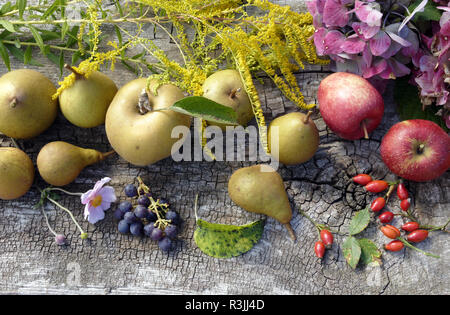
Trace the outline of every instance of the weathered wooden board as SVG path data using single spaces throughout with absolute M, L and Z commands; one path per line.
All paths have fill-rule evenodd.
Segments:
M 84 192 L 103 176 L 110 176 L 120 199 L 124 199 L 123 186 L 132 182 L 137 175 L 141 176 L 156 195 L 167 198 L 184 219 L 176 249 L 168 254 L 160 251 L 155 243 L 149 240 L 119 234 L 110 209 L 103 221 L 93 225 L 83 220 L 83 208 L 78 198 L 65 195 L 61 202 L 72 210 L 92 239 L 83 242 L 67 214 L 50 205 L 45 206 L 54 229 L 68 236 L 70 244 L 66 247 L 57 246 L 47 229 L 42 214 L 32 206 L 40 199 L 37 189 L 33 189 L 20 199 L 13 201 L 0 201 L 0 293 L 45 294 L 137 294 L 141 293 L 198 294 L 450 294 L 449 241 L 447 233 L 434 233 L 430 239 L 418 244 L 419 248 L 441 255 L 441 259 L 435 259 L 410 250 L 393 253 L 383 252 L 383 265 L 379 267 L 359 267 L 353 271 L 346 263 L 340 248 L 344 237 L 336 234 L 335 243 L 322 262 L 316 259 L 312 250 L 317 237 L 315 227 L 295 211 L 291 223 L 298 237 L 297 243 L 292 242 L 283 227 L 273 219 L 268 219 L 261 241 L 250 251 L 241 256 L 224 260 L 215 259 L 205 255 L 197 248 L 193 240 L 195 221 L 193 208 L 195 195 L 199 194 L 199 214 L 203 219 L 219 223 L 240 224 L 252 221 L 260 216 L 245 212 L 231 201 L 227 193 L 227 180 L 234 170 L 253 163 L 247 162 L 173 162 L 170 158 L 147 167 L 135 167 L 115 155 L 102 163 L 85 169 L 75 183 L 65 187 L 70 192 Z M 316 220 L 327 224 L 343 233 L 347 232 L 350 219 L 354 211 L 361 209 L 373 199 L 348 180 L 354 175 L 363 171 L 380 178 L 394 179 L 379 157 L 379 146 L 383 135 L 398 119 L 392 97 L 392 87 L 385 92 L 386 108 L 383 122 L 371 136 L 371 140 L 344 141 L 328 130 L 316 109 L 314 119 L 320 131 L 320 148 L 312 160 L 302 165 L 280 168 L 293 209 L 300 207 Z M 408 183 L 413 199 L 414 212 L 424 223 L 439 225 L 448 220 L 450 177 L 448 171 L 444 176 L 430 183 Z M 60 115 L 50 129 L 35 139 L 18 142 L 35 161 L 39 149 L 49 141 L 62 140 L 81 146 L 105 150 L 110 149 L 103 127 L 85 130 L 71 125 Z M 258 87 L 267 122 L 279 115 L 297 109 L 266 79 Z M 298 74 L 297 78 L 308 101 L 315 102 L 315 95 L 319 82 L 326 74 L 316 67 L 311 67 L 311 71 Z M 115 72 L 108 72 L 120 88 L 135 76 L 118 65 Z M 45 66 L 38 69 L 57 83 L 59 75 L 56 66 L 42 59 Z M 372 238 L 380 248 L 388 240 L 374 227 L 364 232 L 364 236 Z M 388 206 L 399 211 L 397 199 L 393 197 Z M 11 145 L 8 138 L 0 137 L 1 146 Z M 19 62 L 12 60 L 14 69 L 23 67 Z M 0 73 L 6 73 L 5 66 L 0 65 Z M 46 187 L 40 178 L 37 183 L 41 187 Z M 303 8 L 303 3 L 291 2 Z M 173 49 L 167 41 L 167 49 Z

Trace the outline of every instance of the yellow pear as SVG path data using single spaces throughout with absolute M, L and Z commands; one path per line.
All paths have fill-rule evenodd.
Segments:
M 164 110 L 185 96 L 176 85 L 166 84 L 159 86 L 156 96 L 153 91 L 157 84 L 156 80 L 151 80 L 147 91 L 147 79 L 142 78 L 131 81 L 118 90 L 107 112 L 105 126 L 108 139 L 114 150 L 124 159 L 132 164 L 139 166 L 147 166 L 170 156 L 172 147 L 181 137 L 172 138 L 172 129 L 178 126 L 190 127 L 192 117 L 170 110 Z M 146 108 L 140 109 L 138 105 L 146 102 Z
M 40 150 L 37 159 L 37 164 L 38 170 L 42 178 L 48 183 L 55 186 L 64 186 L 74 181 L 85 167 L 94 164 L 103 160 L 114 152 L 114 151 L 103 153 L 96 150 L 83 148 L 61 141 L 55 141 L 47 144 Z
M 30 188 L 33 182 L 35 173 L 33 163 L 27 154 L 20 149 L 9 147 L 0 147 L 0 199 L 6 200 L 17 199 L 26 193 Z
M 76 126 L 84 128 L 92 128 L 104 124 L 107 110 L 118 89 L 114 82 L 107 76 L 101 72 L 95 71 L 87 77 L 79 73 L 73 68 L 68 65 L 64 66 L 75 74 L 75 82 L 69 87 L 63 90 L 59 98 L 60 107 L 62 112 L 66 119 Z
M 54 121 L 57 115 L 58 109 L 57 100 L 53 100 L 52 97 L 56 92 L 56 88 L 52 82 L 45 76 L 39 72 L 29 69 L 22 69 L 9 72 L 3 75 L 0 79 L 0 131 L 9 137 L 21 139 L 26 139 L 34 137 L 40 134 L 48 128 Z
M 232 108 L 237 113 L 237 122 L 241 125 L 245 126 L 254 116 L 252 106 L 249 98 L 247 94 L 239 72 L 236 70 L 228 69 L 218 71 L 209 76 L 205 81 L 203 85 L 203 96 L 225 106 Z M 226 125 L 212 122 L 208 122 L 209 124 L 218 126 L 225 130 Z
M 284 185 L 282 178 L 271 166 L 261 164 L 242 168 L 235 171 L 231 176 L 228 183 L 228 192 L 231 200 L 247 211 L 266 215 L 271 217 L 284 224 L 293 240 L 295 240 L 295 234 L 290 224 L 292 216 L 292 211 Z
M 314 122 L 310 117 L 312 110 L 306 115 L 299 112 L 294 112 L 278 117 L 271 122 L 269 126 L 268 133 L 269 149 L 273 152 L 278 152 L 278 159 L 282 164 L 291 165 L 303 163 L 307 161 L 313 157 L 317 150 L 319 145 L 319 133 Z M 272 138 L 275 128 L 277 128 L 278 138 L 275 138 L 275 144 Z M 278 139 L 278 150 L 274 150 L 273 146 L 275 145 Z

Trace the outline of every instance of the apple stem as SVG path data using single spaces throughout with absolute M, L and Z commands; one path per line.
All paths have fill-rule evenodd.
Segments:
M 73 73 L 74 73 L 77 80 L 80 79 L 85 79 L 85 76 L 76 70 L 71 66 L 67 64 L 65 64 L 64 67 Z
M 424 150 L 425 147 L 424 144 L 420 144 L 417 149 L 417 152 L 418 154 L 422 154 Z
M 232 99 L 236 97 L 236 93 L 239 92 L 240 92 L 241 88 L 235 89 L 237 88 L 233 89 L 230 93 L 229 97 Z
M 305 123 L 303 124 L 308 124 L 310 116 L 312 115 L 313 111 L 308 111 L 308 113 L 307 113 L 305 118 L 303 122 Z
M 148 96 L 149 94 L 147 90 L 145 89 L 143 89 L 138 99 L 138 104 L 137 106 L 141 115 L 143 115 L 147 113 L 148 112 L 153 111 L 152 107 L 150 105 L 150 100 Z
M 364 137 L 365 139 L 369 139 L 369 137 L 366 124 L 364 120 L 361 122 L 361 126 L 362 128 L 364 133 Z

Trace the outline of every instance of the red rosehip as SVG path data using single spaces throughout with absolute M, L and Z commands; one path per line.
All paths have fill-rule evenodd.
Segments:
M 380 222 L 383 223 L 387 223 L 391 222 L 394 217 L 394 215 L 393 213 L 389 211 L 384 211 L 379 217 Z
M 409 195 L 407 190 L 406 189 L 405 185 L 402 183 L 400 183 L 397 188 L 397 196 L 398 196 L 400 200 L 404 200 L 408 198 Z
M 410 222 L 408 222 L 402 225 L 401 229 L 405 230 L 403 231 L 411 232 L 418 229 L 419 227 L 419 223 L 412 221 Z
M 352 178 L 355 183 L 365 186 L 366 185 L 370 182 L 372 181 L 372 177 L 370 175 L 364 174 L 358 174 Z
M 370 192 L 375 193 L 379 193 L 387 189 L 389 185 L 386 181 L 382 180 L 374 180 L 365 185 L 365 189 Z
M 399 251 L 404 248 L 404 244 L 400 241 L 399 240 L 395 240 L 385 245 L 385 249 L 389 251 L 395 252 Z
M 382 226 L 380 229 L 383 234 L 387 237 L 393 239 L 395 239 L 400 236 L 401 233 L 400 232 L 396 227 L 387 224 L 387 225 Z
M 406 199 L 405 199 L 401 201 L 400 206 L 403 211 L 408 211 L 408 210 L 410 206 L 410 198 Z
M 417 229 L 419 230 L 415 230 L 408 234 L 406 238 L 407 238 L 408 241 L 416 243 L 425 240 L 428 236 L 428 231 L 426 230 L 421 230 Z
M 377 212 L 384 208 L 386 202 L 384 198 L 382 197 L 377 197 L 372 203 L 370 207 L 371 208 L 373 212 Z
M 320 231 L 320 237 L 322 241 L 326 248 L 330 248 L 333 242 L 333 238 L 334 240 L 333 234 L 329 231 L 325 229 L 324 229 Z
M 324 243 L 321 241 L 317 241 L 315 244 L 314 249 L 315 253 L 318 258 L 323 258 L 325 251 L 326 248 L 325 247 Z

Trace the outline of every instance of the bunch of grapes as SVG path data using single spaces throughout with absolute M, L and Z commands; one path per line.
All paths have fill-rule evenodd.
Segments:
M 114 217 L 118 222 L 118 231 L 123 234 L 131 234 L 137 236 L 143 236 L 148 237 L 152 240 L 158 242 L 158 246 L 164 251 L 168 251 L 171 249 L 173 240 L 176 238 L 179 230 L 180 217 L 178 213 L 170 209 L 169 201 L 162 199 L 154 199 L 148 188 L 139 177 L 139 187 L 132 184 L 126 185 L 124 191 L 126 196 L 133 199 L 131 201 L 127 200 L 120 203 L 114 213 Z

